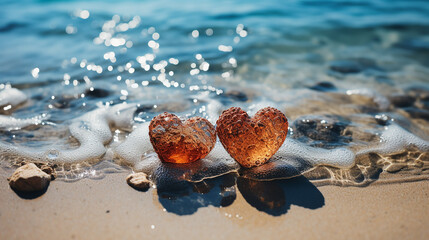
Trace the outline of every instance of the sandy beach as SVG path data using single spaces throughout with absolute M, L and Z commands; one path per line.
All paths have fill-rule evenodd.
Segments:
M 239 183 L 236 199 L 229 206 L 221 207 L 211 205 L 194 209 L 194 213 L 178 210 L 170 206 L 168 201 L 158 197 L 156 189 L 151 189 L 147 192 L 139 192 L 128 186 L 125 181 L 126 173 L 110 174 L 100 180 L 85 179 L 71 183 L 60 181 L 52 181 L 46 193 L 34 199 L 22 199 L 10 189 L 3 170 L 0 181 L 0 239 L 180 239 L 327 239 L 426 239 L 429 234 L 429 230 L 426 226 L 429 219 L 429 206 L 428 201 L 429 181 L 375 185 L 361 188 L 355 187 L 321 186 L 317 188 L 309 182 L 299 180 L 304 189 L 310 190 L 306 193 L 292 187 L 284 187 L 286 199 L 266 199 L 267 205 L 283 203 L 282 209 L 274 214 L 256 202 L 246 191 L 243 183 Z M 185 199 L 181 204 L 186 209 L 186 204 L 193 205 Z M 260 198 L 269 197 L 265 191 Z M 202 196 L 211 194 L 197 193 Z

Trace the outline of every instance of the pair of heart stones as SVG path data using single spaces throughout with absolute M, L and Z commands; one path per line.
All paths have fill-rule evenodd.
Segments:
M 233 107 L 223 111 L 216 123 L 216 128 L 206 119 L 199 117 L 194 117 L 184 121 L 175 115 L 167 112 L 161 114 L 152 119 L 149 126 L 149 134 L 150 140 L 155 151 L 158 155 L 161 161 L 173 163 L 190 163 L 206 157 L 216 144 L 216 134 L 228 153 L 233 158 L 242 166 L 248 168 L 262 165 L 268 161 L 277 151 L 282 145 L 286 138 L 288 130 L 288 121 L 285 115 L 279 110 L 271 107 L 267 107 L 260 110 L 251 118 L 245 111 L 237 107 Z
M 161 114 L 152 119 L 149 126 L 149 136 L 152 144 L 161 161 L 173 163 L 190 163 L 201 159 L 207 156 L 214 147 L 216 142 L 216 134 L 220 141 L 229 154 L 233 158 L 242 166 L 248 168 L 262 165 L 268 161 L 277 151 L 282 145 L 286 138 L 288 130 L 288 121 L 285 115 L 279 110 L 271 107 L 267 107 L 260 110 L 251 118 L 245 111 L 237 107 L 232 107 L 222 112 L 216 123 L 216 128 L 206 119 L 199 117 L 194 117 L 184 121 L 175 115 L 167 112 Z

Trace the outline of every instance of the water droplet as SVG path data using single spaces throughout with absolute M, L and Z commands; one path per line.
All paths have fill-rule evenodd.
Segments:
M 47 158 L 50 160 L 56 160 L 58 158 L 59 154 L 60 154 L 58 150 L 52 149 L 53 150 L 49 150 L 46 154 Z

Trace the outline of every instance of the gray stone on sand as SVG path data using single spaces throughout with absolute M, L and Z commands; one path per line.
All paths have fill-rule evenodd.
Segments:
M 28 163 L 18 168 L 12 175 L 9 179 L 9 184 L 14 190 L 22 192 L 34 192 L 41 191 L 47 188 L 51 179 L 51 176 L 40 169 L 33 163 Z
M 148 179 L 146 174 L 142 172 L 136 172 L 138 173 L 133 173 L 127 176 L 126 180 L 129 185 L 135 189 L 143 191 L 149 190 L 151 183 Z

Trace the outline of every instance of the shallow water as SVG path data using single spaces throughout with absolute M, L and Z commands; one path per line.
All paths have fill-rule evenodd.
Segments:
M 0 54 L 0 159 L 2 167 L 12 169 L 25 160 L 49 163 L 56 166 L 60 180 L 77 180 L 84 177 L 101 178 L 107 173 L 132 170 L 148 172 L 158 186 L 167 185 L 174 181 L 198 181 L 237 171 L 242 177 L 259 180 L 288 178 L 302 174 L 314 182 L 322 184 L 365 185 L 374 181 L 404 181 L 429 178 L 429 4 L 425 1 L 294 1 L 286 3 L 271 1 L 217 1 L 198 3 L 186 1 L 179 4 L 172 1 L 141 2 L 137 1 L 2 1 L 0 11 L 0 40 L 2 47 Z M 231 106 L 240 106 L 251 115 L 264 106 L 273 106 L 284 112 L 289 119 L 290 127 L 286 142 L 268 164 L 252 169 L 242 169 L 232 160 L 219 143 L 206 159 L 190 165 L 178 166 L 160 163 L 149 142 L 146 125 L 157 114 L 168 111 L 183 117 L 202 116 L 215 123 L 220 113 Z

